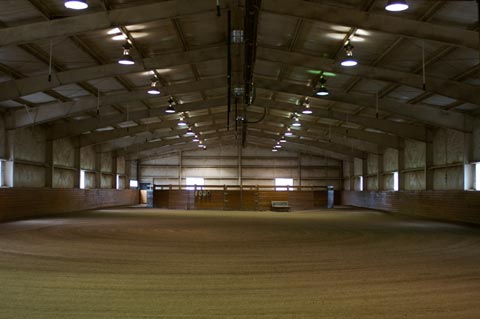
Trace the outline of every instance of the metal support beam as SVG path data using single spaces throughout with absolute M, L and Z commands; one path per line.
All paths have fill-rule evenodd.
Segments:
M 197 14 L 208 13 L 216 9 L 210 3 L 203 1 L 171 0 L 150 4 L 113 10 L 106 12 L 101 12 L 77 15 L 72 17 L 28 24 L 14 27 L 5 28 L 0 30 L 0 46 L 11 45 L 25 43 L 88 32 L 122 26 L 140 24 L 158 20 Z
M 303 1 L 297 0 L 263 0 L 262 11 L 282 15 L 294 16 L 300 18 L 316 21 L 320 21 L 338 25 L 353 27 L 404 36 L 405 37 L 423 39 L 442 43 L 455 46 L 465 47 L 477 50 L 479 46 L 479 38 L 477 32 L 441 25 L 407 19 L 383 14 L 377 14 L 344 7 L 337 7 L 325 5 L 318 2 Z

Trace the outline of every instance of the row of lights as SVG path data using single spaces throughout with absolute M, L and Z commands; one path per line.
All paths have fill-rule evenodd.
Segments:
M 182 128 L 188 126 L 188 128 L 185 134 L 183 135 L 186 137 L 193 137 L 192 141 L 198 143 L 198 147 L 204 149 L 202 150 L 206 150 L 208 148 L 207 147 L 195 132 L 193 131 L 192 126 L 187 125 L 189 124 L 185 121 L 184 113 L 180 113 L 179 121 L 176 125 Z

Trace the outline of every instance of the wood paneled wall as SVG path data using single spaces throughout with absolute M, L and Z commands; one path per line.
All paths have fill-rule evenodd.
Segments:
M 319 208 L 325 208 L 327 205 L 327 191 L 296 191 L 244 190 L 211 190 L 207 192 L 208 196 L 195 196 L 195 191 L 191 190 L 154 190 L 154 207 L 160 208 L 177 209 L 200 209 L 223 210 L 270 210 L 271 206 L 271 201 L 288 201 L 292 210 L 303 210 Z M 336 197 L 340 195 L 339 192 L 334 192 Z
M 394 192 L 390 191 L 382 192 L 363 192 L 343 191 L 341 196 L 342 198 L 342 204 L 379 210 L 437 219 L 456 222 L 462 222 L 480 224 L 480 192 L 470 191 L 406 191 Z
M 118 206 L 139 204 L 139 191 L 135 190 L 92 189 L 85 190 L 81 189 L 13 188 L 0 189 L 0 222 L 15 220 L 30 217 L 34 217 L 100 208 Z

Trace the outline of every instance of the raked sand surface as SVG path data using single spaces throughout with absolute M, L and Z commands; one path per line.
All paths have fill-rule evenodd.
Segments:
M 480 228 L 395 216 L 373 211 L 346 208 L 285 213 L 264 212 L 186 211 L 129 208 L 102 210 L 0 224 L 0 318 L 305 318 L 480 318 Z

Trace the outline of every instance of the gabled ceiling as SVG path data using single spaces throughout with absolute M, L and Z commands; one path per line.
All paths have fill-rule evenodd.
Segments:
M 219 1 L 220 17 L 214 1 L 87 0 L 90 8 L 80 11 L 65 9 L 62 0 L 16 0 L 0 2 L 0 107 L 8 130 L 37 124 L 47 127 L 50 138 L 77 137 L 81 146 L 96 145 L 103 151 L 117 150 L 134 159 L 197 146 L 176 125 L 180 111 L 206 145 L 239 143 L 243 134 L 247 143 L 271 147 L 291 124 L 293 112 L 302 112 L 301 103 L 308 95 L 313 115 L 299 115 L 303 127 L 293 129 L 294 134 L 284 146 L 303 152 L 325 151 L 337 158 L 363 157 L 366 152 L 376 153 L 385 147 L 401 147 L 401 137 L 424 141 L 429 138 L 428 129 L 438 127 L 472 132 L 473 118 L 480 115 L 478 6 L 476 1 L 457 1 L 409 0 L 410 10 L 394 13 L 384 11 L 385 0 L 271 0 Z M 255 99 L 251 106 L 244 106 L 242 98 L 232 98 L 231 113 L 227 109 L 227 18 L 230 10 L 233 29 L 244 29 L 244 13 L 258 12 L 258 23 L 250 21 L 244 37 L 256 39 L 251 51 L 245 51 L 245 44 L 232 44 L 232 88 L 243 86 L 250 52 L 254 52 L 253 77 Z M 351 68 L 340 66 L 347 39 L 353 46 L 353 52 L 360 64 Z M 128 38 L 136 65 L 124 66 L 116 63 Z M 327 97 L 315 97 L 314 92 L 323 74 L 331 94 Z M 152 96 L 146 93 L 153 75 L 157 77 L 161 95 Z M 177 114 L 164 114 L 170 97 L 176 101 Z M 244 126 L 239 117 L 252 123 Z

